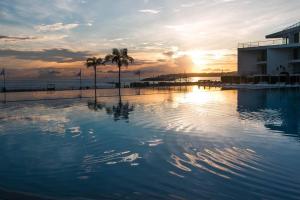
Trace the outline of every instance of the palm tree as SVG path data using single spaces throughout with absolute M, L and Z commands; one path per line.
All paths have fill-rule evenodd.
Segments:
M 89 58 L 86 60 L 86 64 L 87 68 L 93 67 L 94 71 L 94 83 L 95 95 L 95 99 L 96 97 L 97 81 L 97 66 L 102 65 L 104 65 L 103 59 L 101 58 L 91 57 L 93 58 Z
M 128 51 L 125 47 L 125 49 L 118 49 L 114 48 L 112 51 L 112 54 L 107 55 L 105 58 L 105 59 L 104 63 L 108 62 L 112 62 L 112 63 L 117 65 L 119 72 L 118 80 L 119 94 L 120 96 L 121 80 L 121 67 L 123 66 L 128 67 L 129 63 L 133 63 L 134 61 L 134 59 L 132 57 L 128 56 Z

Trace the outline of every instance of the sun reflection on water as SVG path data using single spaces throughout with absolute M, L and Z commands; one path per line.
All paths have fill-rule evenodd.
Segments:
M 196 86 L 194 86 L 190 92 L 186 93 L 183 95 L 178 95 L 174 97 L 174 101 L 179 103 L 183 104 L 187 103 L 197 105 L 202 105 L 209 102 L 220 102 L 225 100 L 224 94 L 223 94 L 219 92 L 209 92 L 209 90 L 204 88 L 199 88 Z M 213 91 L 220 91 L 220 89 L 218 88 L 214 88 Z
M 204 149 L 203 151 L 190 153 L 183 153 L 184 156 L 182 157 L 172 154 L 170 163 L 174 166 L 182 171 L 186 172 L 190 172 L 194 169 L 198 169 L 203 171 L 229 180 L 232 176 L 236 176 L 245 177 L 245 176 L 242 172 L 248 169 L 259 171 L 262 170 L 256 167 L 261 158 L 256 154 L 256 152 L 250 149 L 245 149 L 234 147 L 231 148 L 219 149 L 217 148 L 212 150 L 208 149 Z

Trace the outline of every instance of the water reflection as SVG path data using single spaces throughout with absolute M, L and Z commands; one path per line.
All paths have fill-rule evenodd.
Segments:
M 175 155 L 171 155 L 171 164 L 179 169 L 184 172 L 192 172 L 192 167 L 195 169 L 200 169 L 200 170 L 220 177 L 226 179 L 231 179 L 232 176 L 236 176 L 245 177 L 246 175 L 242 173 L 248 169 L 259 171 L 263 171 L 257 167 L 260 157 L 256 155 L 255 151 L 248 149 L 242 149 L 235 147 L 230 148 L 220 149 L 216 148 L 212 150 L 208 149 L 205 149 L 201 152 L 184 153 L 182 157 Z M 177 173 L 177 175 L 183 176 Z
M 2 103 L 5 104 L 7 103 L 7 99 L 6 92 L 3 93 Z
M 281 132 L 287 135 L 295 137 L 300 138 L 300 109 L 299 105 L 300 99 L 300 92 L 296 89 L 285 90 L 275 89 L 270 90 L 238 90 L 238 103 L 237 110 L 239 113 L 239 117 L 243 120 L 251 120 L 263 122 L 266 128 L 276 131 Z
M 93 101 L 88 101 L 88 107 L 90 110 L 97 111 L 105 109 L 106 113 L 111 116 L 113 116 L 114 121 L 124 120 L 127 122 L 129 122 L 129 116 L 134 110 L 134 105 L 132 105 L 127 101 L 125 104 L 122 100 L 122 97 L 119 93 L 118 97 L 118 101 L 116 104 L 112 105 L 107 104 L 102 102 L 98 102 L 98 98 L 96 96 Z
M 137 91 L 143 95 L 133 96 L 134 91 L 130 90 L 122 96 L 93 98 L 89 103 L 86 99 L 25 102 L 10 102 L 0 105 L 0 195 L 3 199 L 2 187 L 11 191 L 31 193 L 46 196 L 52 196 L 62 199 L 74 199 L 80 197 L 87 199 L 232 199 L 260 199 L 299 199 L 300 183 L 299 165 L 299 142 L 279 134 L 274 134 L 274 130 L 289 134 L 299 132 L 299 109 L 297 105 L 300 96 L 294 91 L 240 91 L 232 90 L 222 91 L 218 89 L 209 91 L 190 86 L 187 92 L 175 91 L 166 92 L 167 88 L 162 88 L 160 93 L 146 95 L 145 90 Z M 114 120 L 130 121 L 130 123 L 115 123 Z M 110 91 L 107 96 L 113 96 L 115 91 Z M 67 93 L 67 96 L 73 97 L 75 93 Z M 151 93 L 155 90 L 147 90 L 147 94 Z M 22 197 L 17 199 L 34 199 Z
M 89 101 L 88 100 L 87 105 L 90 110 L 95 111 L 103 110 L 105 108 L 104 104 L 97 101 L 97 98 L 93 99 L 95 100 Z
M 120 97 L 120 100 L 117 105 L 115 105 L 111 107 L 107 107 L 106 110 L 108 114 L 113 115 L 115 121 L 121 120 L 123 119 L 127 121 L 128 123 L 129 118 L 129 114 L 134 111 L 134 106 L 129 104 L 128 102 L 124 104 L 124 102 L 123 104 Z

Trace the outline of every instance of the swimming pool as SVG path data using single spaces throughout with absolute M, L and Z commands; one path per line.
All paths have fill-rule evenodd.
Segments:
M 300 94 L 298 89 L 244 90 L 224 90 L 216 89 L 210 90 L 194 87 L 184 89 L 156 91 L 128 91 L 122 96 L 93 98 L 72 98 L 77 92 L 45 94 L 32 93 L 10 94 L 8 102 L 0 104 L 0 196 L 4 199 L 155 199 L 300 199 Z M 48 96 L 67 97 L 54 100 L 20 101 L 25 97 Z M 17 103 L 12 101 L 18 99 Z

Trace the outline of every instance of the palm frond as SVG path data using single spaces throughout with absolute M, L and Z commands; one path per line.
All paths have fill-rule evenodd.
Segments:
M 103 63 L 103 59 L 102 58 L 98 58 L 96 61 L 97 66 L 98 65 L 102 65 Z
M 128 67 L 129 63 L 127 59 L 123 59 L 121 60 L 122 66 Z
M 128 55 L 128 50 L 129 49 L 125 48 L 120 50 L 121 54 L 123 57 L 127 57 Z
M 126 66 L 126 68 L 129 64 L 134 62 L 134 59 L 132 57 L 128 56 L 128 50 L 127 48 L 121 49 L 114 48 L 112 51 L 112 54 L 109 54 L 105 57 L 104 62 L 105 63 L 110 62 L 117 65 L 119 67 Z
M 92 58 L 87 58 L 87 59 L 85 64 L 88 68 L 94 66 L 95 62 L 95 58 L 94 57 Z
M 118 64 L 118 63 L 120 60 L 120 56 L 114 56 L 112 60 L 111 59 L 112 63 L 114 63 Z
M 120 49 L 115 48 L 112 50 L 112 54 L 116 56 L 120 56 L 121 54 L 119 50 Z
M 90 63 L 93 62 L 93 58 L 87 58 L 86 63 Z
M 134 62 L 134 58 L 129 56 L 127 57 L 131 64 L 132 63 Z
M 104 59 L 104 63 L 111 62 L 112 60 L 115 56 L 111 54 L 107 54 L 109 55 L 106 55 Z
M 103 59 L 101 58 L 91 57 L 93 58 L 87 58 L 85 65 L 88 67 L 86 68 L 94 67 L 94 68 L 98 66 L 99 65 L 103 65 L 104 63 L 103 64 Z

